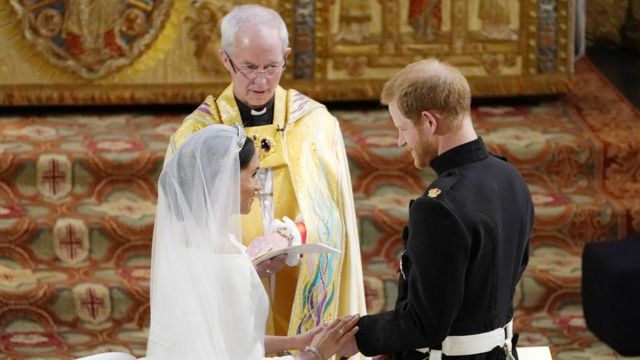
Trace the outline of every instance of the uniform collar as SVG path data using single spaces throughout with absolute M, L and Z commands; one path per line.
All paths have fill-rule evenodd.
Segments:
M 472 141 L 462 144 L 450 149 L 433 159 L 430 165 L 436 172 L 440 176 L 445 172 L 452 169 L 485 159 L 490 155 L 481 137 L 479 137 Z

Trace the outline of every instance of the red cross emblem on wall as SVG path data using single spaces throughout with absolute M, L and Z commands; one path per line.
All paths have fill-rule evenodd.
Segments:
M 60 166 L 58 160 L 54 159 L 49 159 L 49 166 L 45 172 L 43 173 L 42 180 L 45 184 L 48 184 L 49 188 L 55 196 L 58 192 L 59 188 L 58 187 L 61 181 L 64 181 L 66 177 L 64 173 L 60 171 Z
M 60 242 L 60 246 L 64 246 L 66 249 L 70 259 L 75 260 L 77 253 L 77 249 L 82 249 L 82 241 L 77 237 L 75 229 L 72 224 L 67 224 L 65 228 L 65 233 L 64 237 Z
M 97 319 L 98 315 L 99 315 L 100 311 L 104 304 L 104 300 L 99 297 L 95 294 L 95 290 L 92 288 L 87 288 L 84 296 L 81 302 L 81 306 L 85 307 L 87 311 L 93 319 Z

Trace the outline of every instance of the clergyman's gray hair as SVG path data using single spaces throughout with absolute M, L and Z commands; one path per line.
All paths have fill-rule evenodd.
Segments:
M 233 48 L 236 35 L 238 31 L 241 27 L 250 26 L 273 28 L 278 31 L 283 47 L 283 52 L 289 47 L 288 31 L 282 18 L 275 10 L 259 5 L 242 5 L 233 8 L 223 19 L 221 23 L 221 45 L 223 50 L 229 54 L 233 54 Z

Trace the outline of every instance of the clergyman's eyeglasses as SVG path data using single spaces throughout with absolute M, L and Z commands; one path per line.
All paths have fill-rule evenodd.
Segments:
M 253 81 L 261 74 L 268 78 L 272 78 L 280 74 L 286 67 L 286 58 L 283 58 L 282 63 L 278 63 L 272 64 L 266 66 L 261 70 L 259 66 L 251 64 L 246 64 L 239 66 L 235 64 L 227 52 L 224 52 L 234 72 L 235 73 L 239 73 L 246 77 L 249 80 Z

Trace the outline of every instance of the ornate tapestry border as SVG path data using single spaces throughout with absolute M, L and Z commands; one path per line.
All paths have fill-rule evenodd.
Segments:
M 0 106 L 21 105 L 75 105 L 116 104 L 197 104 L 208 95 L 220 93 L 227 85 L 214 85 L 150 86 L 86 86 L 70 88 L 66 86 L 0 86 Z M 570 89 L 571 79 L 570 75 L 553 75 L 539 76 L 504 78 L 499 82 L 486 78 L 469 78 L 472 92 L 483 97 L 490 97 L 538 95 L 567 93 Z M 283 81 L 283 86 L 294 88 L 320 101 L 377 100 L 385 81 L 338 81 L 313 84 L 306 81 Z
M 403 8 L 396 3 L 373 0 L 354 0 L 348 4 L 369 4 L 367 16 L 349 11 L 343 14 L 333 0 L 264 0 L 256 1 L 278 9 L 287 23 L 294 55 L 283 77 L 282 86 L 294 88 L 320 101 L 376 100 L 386 79 L 406 64 L 426 56 L 435 56 L 461 68 L 468 77 L 475 97 L 543 95 L 569 92 L 573 66 L 573 0 L 519 0 L 517 30 L 510 28 L 506 38 L 482 35 L 482 20 L 471 28 L 469 3 L 478 4 L 478 0 L 448 0 L 446 12 L 452 14 L 443 36 L 432 42 L 420 42 L 409 28 Z M 216 30 L 220 19 L 234 2 L 174 0 L 168 17 L 154 42 L 128 66 L 99 79 L 82 79 L 46 60 L 32 43 L 24 39 L 21 26 L 8 0 L 0 1 L 0 30 L 0 47 L 6 47 L 6 52 L 0 52 L 0 106 L 49 105 L 182 104 L 199 103 L 206 95 L 219 93 L 227 84 L 228 76 L 217 58 L 219 45 Z M 342 29 L 363 29 L 356 26 L 364 20 L 377 32 L 368 38 L 357 39 L 340 37 Z M 58 10 L 54 5 L 68 0 L 37 0 L 47 10 Z M 376 16 L 368 11 L 371 6 L 376 8 Z

